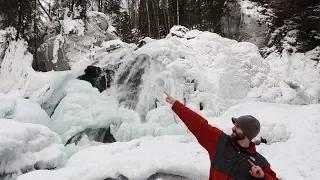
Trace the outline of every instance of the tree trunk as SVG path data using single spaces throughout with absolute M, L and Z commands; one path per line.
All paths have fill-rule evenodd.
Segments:
M 180 18 L 179 13 L 179 0 L 177 0 L 177 25 L 181 24 L 179 22 L 179 16 Z
M 148 6 L 148 0 L 146 0 L 146 8 L 148 20 L 148 36 L 150 36 L 151 32 L 150 18 Z
M 37 36 L 38 38 L 37 34 L 37 30 L 36 32 L 37 27 L 37 23 L 36 19 L 37 15 L 37 0 L 34 0 L 35 5 L 34 6 L 35 10 L 34 8 L 34 61 L 37 62 L 38 62 L 37 55 Z
M 164 21 L 166 33 L 170 32 L 169 31 L 169 28 L 167 20 L 166 10 L 164 8 L 163 13 L 164 17 Z
M 201 1 L 198 1 L 197 5 L 198 5 L 197 9 L 198 7 L 198 19 L 199 27 L 197 27 L 201 29 L 199 30 L 202 30 L 201 26 L 202 22 L 200 21 L 202 21 L 201 12 Z
M 21 29 L 22 17 L 22 11 L 20 2 L 18 2 L 18 9 L 19 13 L 18 26 L 17 24 L 18 28 L 16 38 L 16 42 L 18 40 L 20 33 Z
M 171 15 L 169 10 L 170 6 L 169 1 L 171 0 L 167 0 L 166 4 L 167 2 L 166 7 L 167 12 L 168 24 L 168 28 L 169 26 L 168 30 L 170 31 L 171 25 L 170 15 Z
M 74 17 L 73 8 L 74 4 L 74 0 L 72 0 L 72 2 L 70 10 L 72 14 L 72 20 Z
M 98 11 L 102 12 L 102 0 L 98 0 Z
M 156 20 L 155 24 L 156 23 L 157 36 L 159 36 L 156 38 L 160 38 L 160 34 L 159 21 L 158 13 L 158 9 L 159 8 L 155 7 L 154 2 L 154 0 L 151 0 L 153 11 L 154 9 L 154 19 Z

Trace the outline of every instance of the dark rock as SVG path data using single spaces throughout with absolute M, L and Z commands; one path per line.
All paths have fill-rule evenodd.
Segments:
M 142 40 L 140 42 L 139 40 L 138 47 L 139 48 L 140 48 L 146 44 L 146 41 Z
M 122 175 L 119 176 L 119 177 L 115 179 L 111 178 L 107 178 L 103 180 L 130 180 L 128 178 Z
M 95 129 L 87 128 L 87 129 L 75 135 L 69 139 L 65 145 L 75 143 L 75 145 L 82 139 L 83 135 L 87 135 L 89 139 L 89 140 L 98 142 L 107 143 L 111 143 L 116 142 L 115 138 L 113 136 L 110 132 L 110 128 L 106 129 L 107 128 L 101 128 Z
M 85 70 L 85 74 L 81 76 L 78 77 L 78 79 L 83 80 L 90 82 L 92 86 L 98 88 L 99 92 L 101 92 L 108 88 L 110 88 L 113 81 L 114 74 L 114 70 L 107 68 L 101 69 L 100 67 L 92 66 L 88 66 Z
M 182 177 L 184 176 L 170 174 L 157 172 L 158 173 L 156 173 L 148 178 L 147 180 L 159 180 L 157 179 L 166 180 L 191 180 L 190 178 Z
M 267 140 L 265 138 L 261 137 L 259 140 L 255 140 L 252 142 L 256 145 L 260 145 L 262 143 L 267 144 Z
M 4 172 L 0 174 L 0 179 L 3 180 L 15 180 L 17 178 L 18 174 L 18 172 L 11 173 L 5 172 Z

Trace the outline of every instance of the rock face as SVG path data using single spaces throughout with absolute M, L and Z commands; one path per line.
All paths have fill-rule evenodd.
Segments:
M 37 61 L 33 60 L 33 68 L 36 70 L 42 71 L 44 72 L 52 70 L 59 71 L 70 70 L 70 68 L 69 63 L 68 65 L 69 60 L 66 55 L 67 45 L 67 44 L 62 41 L 58 41 L 57 36 L 50 38 L 38 48 L 38 57 Z M 55 42 L 59 43 L 56 45 L 59 47 L 53 47 L 55 46 Z M 55 53 L 55 48 L 58 48 Z M 55 58 L 56 58 L 56 62 L 55 63 Z
M 221 34 L 226 37 L 244 42 L 250 42 L 258 46 L 261 52 L 265 55 L 267 55 L 276 50 L 281 53 L 283 49 L 289 49 L 292 47 L 297 52 L 306 52 L 315 48 L 320 44 L 320 20 L 319 15 L 320 3 L 316 4 L 309 1 L 294 1 L 289 3 L 282 1 L 270 1 L 264 4 L 259 0 L 243 0 L 239 1 L 227 2 L 224 10 L 224 14 L 221 20 Z
M 105 90 L 106 88 L 110 88 L 111 86 L 112 81 L 113 83 L 114 72 L 113 70 L 108 68 L 102 69 L 100 67 L 92 66 L 88 66 L 85 70 L 85 74 L 79 77 L 78 78 L 78 79 L 87 81 L 91 83 L 93 87 L 96 87 L 101 92 Z
M 245 4 L 241 2 L 240 3 L 236 2 L 227 2 L 225 11 L 226 10 L 225 14 L 222 18 L 221 23 L 222 32 L 226 37 L 240 41 L 250 42 L 256 45 L 261 48 L 266 46 L 270 37 L 269 30 L 269 23 L 263 18 L 268 16 L 269 20 L 268 21 L 272 20 L 272 13 L 265 8 L 259 11 L 257 9 L 257 4 L 251 3 L 253 4 Z
M 33 68 L 37 71 L 41 71 L 45 72 L 53 70 L 60 71 L 69 70 L 72 63 L 78 62 L 80 56 L 84 53 L 88 53 L 93 45 L 101 45 L 102 41 L 107 41 L 117 39 L 117 34 L 114 29 L 109 22 L 109 18 L 105 14 L 98 12 L 87 12 L 87 18 L 84 23 L 83 20 L 69 20 L 61 24 L 75 23 L 74 30 L 66 31 L 62 34 L 54 36 L 49 37 L 40 46 L 38 50 L 38 60 L 33 62 Z M 83 34 L 78 32 L 80 28 L 84 30 Z

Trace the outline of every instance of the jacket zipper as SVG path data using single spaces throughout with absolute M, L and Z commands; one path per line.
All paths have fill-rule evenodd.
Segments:
M 228 176 L 227 180 L 229 180 L 231 174 L 234 168 L 235 164 L 236 164 L 238 159 L 240 155 L 240 151 L 238 151 L 238 156 L 237 154 L 236 162 L 235 160 L 230 171 L 228 175 Z

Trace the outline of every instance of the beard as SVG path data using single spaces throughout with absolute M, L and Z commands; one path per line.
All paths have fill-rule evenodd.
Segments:
M 243 133 L 237 133 L 236 131 L 233 131 L 232 135 L 231 133 L 231 139 L 236 140 L 241 140 L 245 139 L 245 137 Z

